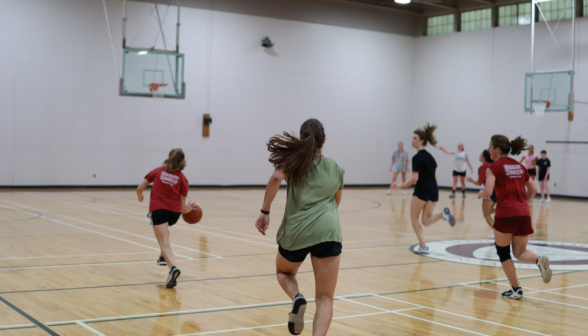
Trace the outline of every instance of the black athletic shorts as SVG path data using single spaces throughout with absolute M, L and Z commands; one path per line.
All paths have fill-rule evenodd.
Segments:
M 538 179 L 540 181 L 546 180 L 545 179 L 545 175 L 547 174 L 541 174 L 540 172 Z M 549 180 L 549 176 L 547 176 L 547 180 Z
M 309 253 L 313 256 L 319 258 L 324 258 L 338 256 L 342 253 L 342 244 L 338 242 L 324 242 L 309 247 L 298 250 L 291 251 L 283 249 L 281 245 L 279 245 L 279 253 L 287 260 L 291 262 L 303 262 Z
M 431 194 L 427 194 L 415 191 L 413 194 L 413 196 L 415 196 L 421 200 L 427 202 L 429 201 L 434 202 L 438 202 L 439 196 L 438 192 Z
M 466 175 L 466 171 L 462 172 L 458 172 L 454 170 L 453 173 L 452 177 L 453 176 L 461 176 L 465 177 Z
M 529 169 L 527 170 L 530 176 L 531 175 L 535 176 L 537 175 L 535 167 L 534 169 Z
M 173 212 L 166 209 L 158 209 L 160 210 L 155 210 L 146 216 L 151 218 L 151 225 L 160 225 L 166 223 L 168 223 L 170 227 L 177 223 L 181 215 L 181 212 Z

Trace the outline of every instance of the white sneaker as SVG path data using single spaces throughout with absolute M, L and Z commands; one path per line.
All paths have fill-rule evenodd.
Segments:
M 494 239 L 495 237 L 494 233 L 493 233 L 487 237 L 490 239 Z
M 547 203 L 551 202 L 551 198 L 549 198 L 551 197 L 547 198 L 545 202 Z
M 427 246 L 424 248 L 422 248 L 419 244 L 416 248 L 415 246 L 414 253 L 417 254 L 428 254 L 429 252 L 429 247 Z
M 544 203 L 545 201 L 544 197 L 543 199 L 542 197 L 539 201 L 539 203 Z
M 406 195 L 406 190 L 403 190 L 403 194 Z
M 549 266 L 549 258 L 546 256 L 542 255 L 538 257 L 537 264 L 541 272 L 542 279 L 544 283 L 548 283 L 551 281 L 552 275 L 552 271 Z
M 386 195 L 391 195 L 391 190 L 389 190 L 391 189 L 387 190 Z
M 515 288 L 511 286 L 511 289 L 502 293 L 502 295 L 503 297 L 512 299 L 519 300 L 523 298 L 523 294 L 522 287 L 520 287 L 516 289 Z

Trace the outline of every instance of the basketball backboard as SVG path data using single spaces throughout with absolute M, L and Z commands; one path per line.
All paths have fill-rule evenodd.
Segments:
M 120 96 L 136 96 L 153 97 L 152 84 L 167 84 L 164 94 L 164 98 L 185 98 L 184 67 L 184 54 L 168 52 L 148 50 L 130 49 L 123 49 L 123 71 L 120 86 Z
M 573 71 L 559 71 L 555 72 L 545 72 L 527 73 L 525 79 L 525 112 L 534 112 L 533 106 L 533 102 L 537 102 L 541 101 L 549 103 L 547 108 L 545 108 L 545 112 L 566 111 L 572 111 L 572 103 L 573 99 L 572 95 Z

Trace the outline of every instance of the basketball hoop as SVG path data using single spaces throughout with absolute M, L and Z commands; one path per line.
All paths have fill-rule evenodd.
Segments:
M 150 92 L 152 92 L 153 96 L 154 97 L 152 98 L 163 99 L 165 95 L 165 87 L 169 84 L 165 83 L 150 83 Z
M 550 102 L 548 101 L 534 101 L 532 102 L 533 114 L 537 117 L 543 117 L 546 108 L 550 107 Z

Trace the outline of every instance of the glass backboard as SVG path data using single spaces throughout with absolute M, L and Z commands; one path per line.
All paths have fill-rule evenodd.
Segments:
M 534 112 L 532 103 L 540 101 L 549 101 L 549 107 L 545 108 L 545 112 L 554 111 L 572 111 L 572 87 L 573 75 L 572 71 L 559 71 L 555 72 L 526 73 L 525 81 L 525 112 Z
M 125 96 L 138 96 L 153 97 L 152 84 L 167 84 L 167 86 L 160 86 L 158 90 L 164 90 L 164 98 L 185 98 L 184 67 L 184 54 L 157 51 L 133 49 L 123 49 L 123 74 L 120 85 L 120 95 Z

